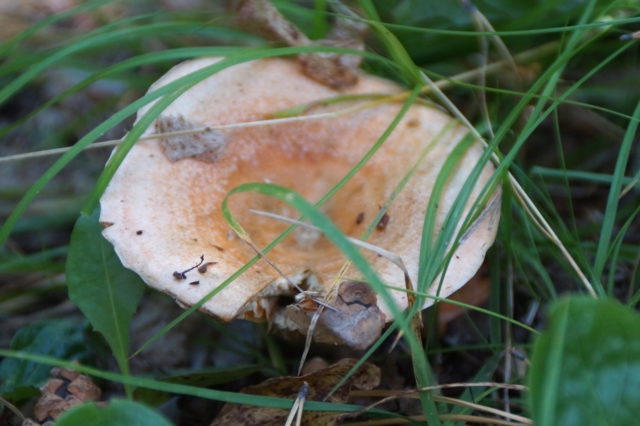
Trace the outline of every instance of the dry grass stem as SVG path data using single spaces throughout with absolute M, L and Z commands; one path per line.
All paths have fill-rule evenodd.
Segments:
M 493 387 L 510 390 L 521 391 L 527 391 L 526 387 L 522 385 L 511 384 L 492 382 L 476 382 L 472 383 L 453 383 L 430 386 L 417 389 L 405 390 L 375 390 L 363 391 L 355 390 L 350 393 L 350 398 L 361 397 L 382 397 L 384 398 L 364 408 L 353 414 L 353 418 L 370 410 L 375 407 L 387 402 L 400 398 L 408 397 L 413 398 L 417 397 L 420 392 L 425 392 L 453 388 L 489 387 Z M 515 415 L 498 410 L 504 417 L 514 416 Z M 516 416 L 517 417 L 525 418 L 520 416 Z

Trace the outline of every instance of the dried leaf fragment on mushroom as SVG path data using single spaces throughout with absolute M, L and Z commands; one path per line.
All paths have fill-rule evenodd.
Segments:
M 228 141 L 227 135 L 218 131 L 191 123 L 183 115 L 166 115 L 158 118 L 155 122 L 156 133 L 169 135 L 162 137 L 159 141 L 165 156 L 172 162 L 187 158 L 193 158 L 197 160 L 208 162 L 215 162 L 217 158 L 221 155 Z

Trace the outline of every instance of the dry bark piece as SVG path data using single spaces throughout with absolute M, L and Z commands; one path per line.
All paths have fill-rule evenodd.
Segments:
M 281 377 L 269 379 L 257 385 L 247 387 L 241 390 L 242 393 L 295 399 L 302 386 L 307 383 L 309 387 L 306 397 L 306 401 L 324 401 L 330 390 L 342 379 L 358 360 L 354 359 L 343 359 L 338 362 L 326 368 L 307 375 L 296 377 Z M 289 413 L 287 410 L 232 404 L 226 404 L 210 426 L 237 424 L 242 425 L 283 425 Z M 351 389 L 366 390 L 372 390 L 380 384 L 380 369 L 374 365 L 369 363 L 365 363 L 335 392 L 325 401 L 338 403 L 347 401 Z M 305 411 L 302 418 L 302 425 L 334 425 L 339 424 L 345 413 Z
M 315 203 L 353 168 L 391 123 L 402 105 L 390 103 L 352 113 L 319 119 L 237 128 L 226 135 L 226 145 L 213 162 L 205 162 L 191 156 L 172 162 L 164 155 L 159 139 L 140 140 L 127 155 L 101 199 L 101 223 L 111 224 L 102 233 L 113 245 L 123 264 L 138 273 L 149 285 L 172 296 L 182 306 L 190 306 L 201 300 L 256 255 L 254 250 L 234 234 L 225 221 L 219 206 L 229 190 L 245 182 L 269 182 L 287 187 Z M 401 256 L 413 283 L 417 282 L 421 231 L 433 184 L 445 159 L 468 131 L 449 116 L 431 106 L 415 105 L 368 163 L 321 208 L 345 234 L 359 239 L 369 220 L 373 220 L 424 149 L 428 154 L 386 211 L 383 229 L 374 231 L 368 242 Z M 193 86 L 164 111 L 162 117 L 180 117 L 206 127 L 260 120 L 274 112 L 340 95 L 371 93 L 396 93 L 402 89 L 388 80 L 361 74 L 356 85 L 338 92 L 302 74 L 295 61 L 276 58 L 243 63 L 224 70 Z M 346 257 L 320 233 L 300 227 L 266 255 L 286 277 L 262 260 L 204 304 L 202 310 L 226 321 L 238 318 L 266 321 L 283 313 L 287 304 L 295 304 L 298 285 L 317 301 L 336 302 L 330 297 Z M 476 222 L 461 239 L 437 294 L 445 298 L 474 276 L 496 234 L 500 204 L 496 193 Z M 230 198 L 229 207 L 257 247 L 263 248 L 289 226 L 281 221 L 255 215 L 251 210 L 261 210 L 295 218 L 298 214 L 292 207 L 269 196 L 246 192 Z M 460 189 L 484 150 L 480 143 L 474 143 L 460 159 L 439 200 L 434 229 L 439 230 Z M 403 289 L 404 273 L 382 256 L 362 252 L 385 283 Z M 220 58 L 203 58 L 179 64 L 153 86 L 152 90 L 218 61 Z M 478 178 L 465 209 L 469 209 L 494 170 L 487 164 Z M 198 264 L 201 258 L 214 265 L 202 273 L 194 269 L 178 280 L 173 276 Z M 406 292 L 393 290 L 390 295 L 401 310 L 407 307 Z M 389 307 L 378 298 L 377 305 L 387 323 L 392 319 Z M 345 103 L 316 108 L 313 112 L 327 112 L 353 105 Z M 362 279 L 353 266 L 345 275 L 353 280 Z M 436 294 L 439 285 L 432 285 L 427 293 Z M 358 348 L 366 343 L 342 341 Z M 139 117 L 148 111 L 149 105 L 139 111 Z M 303 335 L 307 331 L 304 324 L 298 327 Z M 424 308 L 433 303 L 427 298 Z M 199 285 L 188 285 L 196 279 Z

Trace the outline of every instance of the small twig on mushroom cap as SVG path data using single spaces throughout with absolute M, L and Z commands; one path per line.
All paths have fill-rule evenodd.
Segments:
M 184 270 L 180 272 L 178 271 L 174 271 L 173 273 L 173 277 L 177 280 L 182 280 L 186 279 L 186 274 L 191 271 L 199 267 L 203 264 L 204 260 L 204 255 L 202 255 L 201 254 L 199 263 L 194 266 Z

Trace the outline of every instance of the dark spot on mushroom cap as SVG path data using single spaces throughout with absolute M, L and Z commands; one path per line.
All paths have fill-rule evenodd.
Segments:
M 143 233 L 143 231 L 142 230 L 138 230 L 137 232 L 136 230 L 136 235 L 142 235 Z
M 384 213 L 377 224 L 376 227 L 378 230 L 384 230 L 388 225 L 390 220 L 390 216 L 386 213 Z
M 359 212 L 356 218 L 356 224 L 359 225 L 364 221 L 365 216 L 364 212 Z
M 418 126 L 419 126 L 420 123 L 419 120 L 415 119 L 411 119 L 407 122 L 406 126 L 410 128 L 414 128 Z
M 191 285 L 197 285 L 201 282 L 199 281 L 195 280 L 197 281 L 192 281 L 188 283 Z
M 213 247 L 222 252 L 224 251 L 224 248 L 218 245 L 214 244 L 212 244 Z

